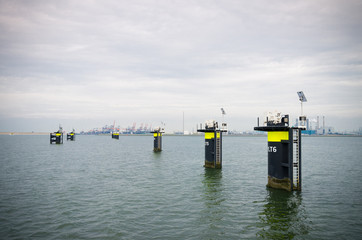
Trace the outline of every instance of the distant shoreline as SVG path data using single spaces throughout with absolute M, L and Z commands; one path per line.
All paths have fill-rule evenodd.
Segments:
M 48 135 L 51 133 L 45 132 L 0 132 L 0 135 Z
M 0 135 L 48 135 L 51 133 L 49 132 L 0 132 Z M 301 135 L 304 137 L 362 137 L 362 135 L 355 135 L 349 134 L 351 135 L 346 134 L 346 135 L 335 134 L 331 134 L 329 135 Z M 266 136 L 266 134 L 229 134 L 227 135 L 222 135 L 225 137 L 236 137 L 240 136 L 247 137 L 245 136 L 255 137 L 262 136 Z M 172 134 L 166 134 L 168 133 L 162 135 L 167 136 L 204 136 L 201 134 L 188 135 Z M 153 134 L 151 134 L 122 134 L 119 136 L 149 136 Z M 91 134 L 89 135 L 85 134 L 81 134 L 79 135 L 88 136 L 97 136 L 97 134 Z M 99 134 L 99 136 L 106 136 L 109 134 Z

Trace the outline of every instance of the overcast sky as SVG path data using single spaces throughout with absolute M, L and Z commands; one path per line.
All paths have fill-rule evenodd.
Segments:
M 185 130 L 192 130 L 197 124 L 209 119 L 221 120 L 221 106 L 226 110 L 225 120 L 229 125 L 229 129 L 242 130 L 252 130 L 258 117 L 263 117 L 266 112 L 277 110 L 296 118 L 300 113 L 300 105 L 296 91 L 304 91 L 308 101 L 304 106 L 304 113 L 309 117 L 326 116 L 326 125 L 334 126 L 336 130 L 354 130 L 362 126 L 362 1 L 318 1 L 240 1 L 224 0 L 126 1 L 113 0 L 91 1 L 35 1 L 0 0 L 0 131 L 56 131 L 60 122 L 67 131 L 74 127 L 79 131 L 114 123 L 124 128 L 134 123 L 147 123 L 157 127 L 163 120 L 168 131 L 182 130 L 182 115 L 185 114 Z

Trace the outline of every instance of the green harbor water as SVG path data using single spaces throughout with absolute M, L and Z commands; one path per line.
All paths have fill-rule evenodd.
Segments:
M 303 179 L 301 192 L 289 192 L 267 188 L 267 136 L 251 137 L 224 136 L 223 141 L 223 168 L 218 170 L 204 169 L 204 136 L 163 136 L 163 152 L 153 153 L 153 136 L 122 136 L 117 141 L 108 136 L 77 136 L 74 142 L 66 141 L 61 145 L 49 145 L 49 136 L 0 136 L 0 239 L 362 239 L 362 137 L 302 137 L 302 173 Z

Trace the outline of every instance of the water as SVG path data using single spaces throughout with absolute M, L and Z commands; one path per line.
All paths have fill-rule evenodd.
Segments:
M 362 137 L 303 137 L 302 168 L 303 179 L 302 192 L 289 192 L 266 188 L 267 178 L 267 137 L 223 137 L 223 166 L 221 170 L 204 169 L 204 137 L 172 136 L 163 136 L 163 152 L 153 153 L 153 136 L 121 136 L 119 141 L 107 136 L 77 136 L 76 142 L 66 142 L 62 145 L 49 145 L 49 136 L 0 136 L 0 239 L 232 239 L 359 239 L 362 235 Z

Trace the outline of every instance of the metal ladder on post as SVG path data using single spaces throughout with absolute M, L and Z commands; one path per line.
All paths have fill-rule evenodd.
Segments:
M 299 133 L 300 135 L 300 130 L 298 129 L 293 129 L 293 190 L 300 190 L 300 149 L 300 138 Z
M 216 144 L 215 148 L 216 150 L 215 152 L 216 164 L 220 164 L 220 137 L 219 139 L 216 135 L 215 140 L 215 146 Z
M 158 149 L 161 149 L 161 137 L 159 133 L 158 134 L 157 141 L 157 145 Z

